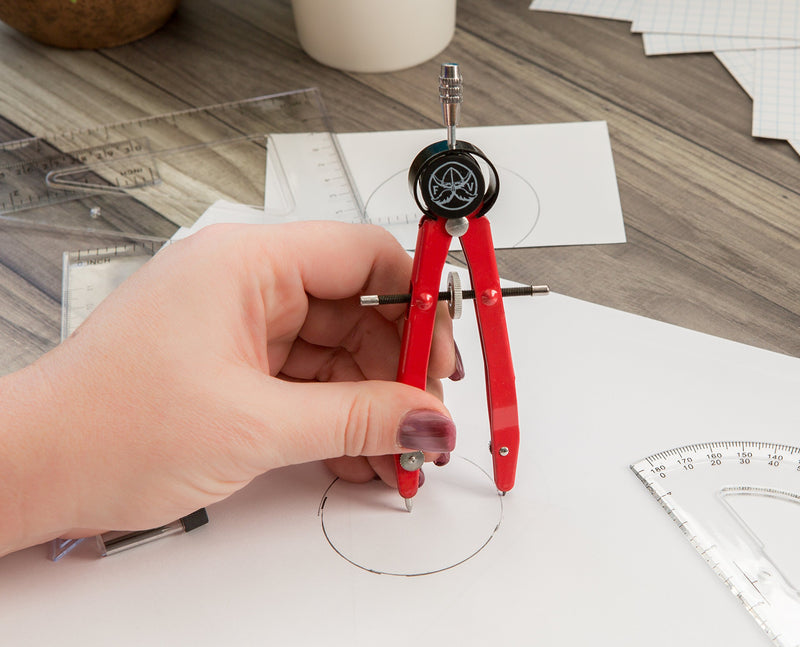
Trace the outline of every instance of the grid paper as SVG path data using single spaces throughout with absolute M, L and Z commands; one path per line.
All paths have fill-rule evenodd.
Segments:
M 637 12 L 637 6 L 640 0 L 534 0 L 529 7 L 532 10 L 561 12 L 601 18 L 632 21 Z
M 645 54 L 650 55 L 712 51 L 749 96 L 755 97 L 752 132 L 754 136 L 784 139 L 800 154 L 800 29 L 800 0 L 532 0 L 529 9 L 560 12 L 632 21 L 632 32 L 642 32 Z M 755 71 L 757 51 L 760 69 L 758 80 Z
M 755 82 L 756 51 L 752 50 L 715 52 L 715 55 L 748 95 L 752 97 L 754 93 Z M 800 139 L 789 139 L 788 142 L 799 155 L 800 153 Z
M 751 50 L 759 48 L 773 48 L 796 47 L 800 46 L 800 40 L 759 38 L 754 37 L 712 36 L 693 34 L 683 34 L 651 33 L 642 33 L 645 54 L 649 56 L 656 55 L 743 50 Z
M 675 33 L 772 38 L 782 38 L 800 40 L 800 3 L 796 0 L 639 0 L 639 9 L 632 26 L 633 32 Z
M 756 50 L 754 71 L 755 73 L 753 119 L 752 135 L 760 137 L 800 140 L 800 77 L 800 48 L 792 49 L 772 49 Z
M 740 50 L 738 51 L 722 51 L 714 52 L 715 56 L 726 68 L 731 75 L 748 95 L 752 98 L 755 84 L 754 72 L 755 64 L 755 50 Z

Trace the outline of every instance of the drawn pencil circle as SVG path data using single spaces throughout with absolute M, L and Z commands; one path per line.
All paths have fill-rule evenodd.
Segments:
M 426 482 L 415 498 L 413 512 L 407 512 L 404 503 L 395 490 L 378 481 L 357 485 L 336 478 L 323 495 L 319 511 L 322 530 L 329 544 L 337 554 L 358 568 L 374 573 L 398 576 L 416 576 L 427 575 L 454 568 L 474 557 L 491 541 L 501 524 L 503 511 L 502 497 L 498 493 L 491 476 L 472 461 L 454 454 L 447 466 L 440 468 L 429 465 L 425 468 Z
M 530 244 L 529 238 L 539 223 L 541 215 L 541 203 L 537 192 L 529 180 L 512 170 L 497 166 L 500 188 L 496 204 L 487 216 L 492 223 L 493 238 L 500 247 L 518 247 Z M 382 225 L 394 234 L 406 249 L 414 249 L 417 230 L 407 225 L 418 223 L 421 215 L 407 186 L 408 169 L 401 169 L 378 185 L 367 198 L 364 209 L 369 223 Z

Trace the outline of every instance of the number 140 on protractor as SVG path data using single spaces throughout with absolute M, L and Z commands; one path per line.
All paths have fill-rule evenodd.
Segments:
M 800 557 L 794 548 L 800 535 L 800 448 L 783 444 L 747 441 L 723 441 L 691 445 L 660 452 L 637 462 L 630 467 L 665 510 L 704 559 L 737 597 L 773 643 L 782 647 L 800 647 Z

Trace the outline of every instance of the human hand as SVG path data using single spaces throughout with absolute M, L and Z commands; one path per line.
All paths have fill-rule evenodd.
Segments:
M 371 226 L 328 223 L 301 223 L 279 226 L 212 226 L 163 250 L 102 303 L 69 339 L 31 366 L 0 381 L 0 463 L 5 485 L 0 484 L 0 502 L 17 503 L 16 512 L 0 522 L 0 553 L 61 536 L 80 536 L 108 529 L 132 530 L 159 526 L 230 495 L 258 475 L 277 467 L 328 458 L 335 473 L 353 480 L 365 480 L 377 473 L 389 483 L 395 482 L 390 454 L 421 448 L 430 460 L 450 451 L 455 444 L 455 428 L 441 400 L 439 379 L 452 374 L 457 363 L 447 313 L 436 326 L 429 370 L 430 393 L 395 382 L 404 305 L 360 308 L 358 294 L 404 292 L 408 287 L 412 260 L 387 232 Z

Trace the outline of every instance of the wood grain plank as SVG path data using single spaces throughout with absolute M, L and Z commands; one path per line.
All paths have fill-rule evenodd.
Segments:
M 630 33 L 630 23 L 563 14 L 528 11 L 526 4 L 508 0 L 466 1 L 459 2 L 459 19 L 464 30 L 508 51 L 523 60 L 559 75 L 566 81 L 619 104 L 669 130 L 732 159 L 741 164 L 797 191 L 800 187 L 799 158 L 785 142 L 755 139 L 750 134 L 752 118 L 752 102 L 712 54 L 702 54 L 650 57 L 644 56 L 640 35 Z
M 0 223 L 0 375 L 22 368 L 59 343 L 60 334 L 62 278 L 62 256 L 64 251 L 113 246 L 122 242 L 120 238 L 110 238 L 35 229 Z
M 314 63 L 301 51 L 297 42 L 287 42 L 264 31 L 236 13 L 240 3 L 229 6 L 204 0 L 198 0 L 180 8 L 174 21 L 146 40 L 121 48 L 106 50 L 104 54 L 134 74 L 150 79 L 165 91 L 170 91 L 195 106 L 310 87 L 319 87 L 337 131 L 364 129 L 364 124 L 374 121 L 375 115 L 382 113 L 405 128 L 419 127 L 420 118 L 402 102 L 387 107 L 383 98 L 351 75 Z M 348 97 L 346 102 L 334 100 L 341 97 Z M 274 3 L 266 3 L 265 9 L 272 7 Z M 276 23 L 266 21 L 273 29 Z
M 28 39 L 0 22 L 0 77 L 3 83 L 3 90 L 0 94 L 0 114 L 32 135 L 41 135 L 53 132 L 57 133 L 187 108 L 186 104 L 108 59 L 102 52 L 64 50 L 44 46 Z
M 742 168 L 738 163 L 615 103 L 573 84 L 564 84 L 560 77 L 540 68 L 526 71 L 528 84 L 519 83 L 519 60 L 511 53 L 494 51 L 489 59 L 490 45 L 461 32 L 450 49 L 465 66 L 480 78 L 481 88 L 468 88 L 464 122 L 481 123 L 500 115 L 499 121 L 520 122 L 530 118 L 532 112 L 544 120 L 603 119 L 608 120 L 628 231 L 636 229 L 668 246 L 683 263 L 669 268 L 672 286 L 680 286 L 679 294 L 725 289 L 730 304 L 753 302 L 747 290 L 772 303 L 774 313 L 785 312 L 791 321 L 784 331 L 787 345 L 770 347 L 797 354 L 796 330 L 798 325 L 798 252 L 800 245 L 800 221 L 793 215 L 800 211 L 800 196 L 759 173 Z M 764 343 L 744 330 L 735 332 L 728 323 L 738 319 L 732 312 L 725 312 L 724 324 L 709 315 L 707 323 L 694 317 L 692 327 L 752 343 Z M 682 325 L 686 319 L 675 317 L 673 304 L 662 308 L 645 297 L 635 301 L 613 305 Z M 663 254 L 643 257 L 614 281 L 618 283 L 632 276 L 662 277 L 666 270 Z M 407 73 L 407 81 L 398 88 L 394 78 L 374 77 L 375 86 L 395 101 L 402 95 L 424 95 L 424 87 L 412 87 L 419 77 Z M 533 278 L 520 274 L 524 261 L 516 262 L 515 278 L 526 281 Z M 553 288 L 570 293 L 578 286 L 554 284 Z M 502 255 L 524 259 L 524 254 L 510 252 Z M 759 299 L 750 307 L 762 309 Z M 531 257 L 547 251 L 538 249 Z M 629 245 L 641 244 L 630 238 Z M 535 86 L 535 97 L 528 86 Z
M 73 52 L 40 46 L 0 24 L 0 114 L 20 128 L 36 134 L 98 124 L 310 86 L 320 86 L 336 131 L 434 128 L 441 120 L 435 89 L 440 59 L 461 62 L 468 83 L 463 125 L 479 125 L 594 120 L 608 121 L 628 238 L 627 244 L 500 251 L 501 275 L 525 282 L 548 282 L 555 291 L 800 357 L 800 303 L 797 278 L 800 273 L 800 163 L 785 143 L 754 140 L 748 133 L 751 102 L 710 55 L 645 58 L 639 37 L 629 33 L 627 23 L 529 11 L 519 0 L 459 0 L 457 36 L 438 59 L 392 74 L 349 74 L 317 64 L 301 51 L 294 31 L 289 0 L 186 1 L 162 30 L 134 44 L 96 52 Z M 102 245 L 39 234 L 0 231 L 0 373 L 19 368 L 58 341 L 61 251 Z

